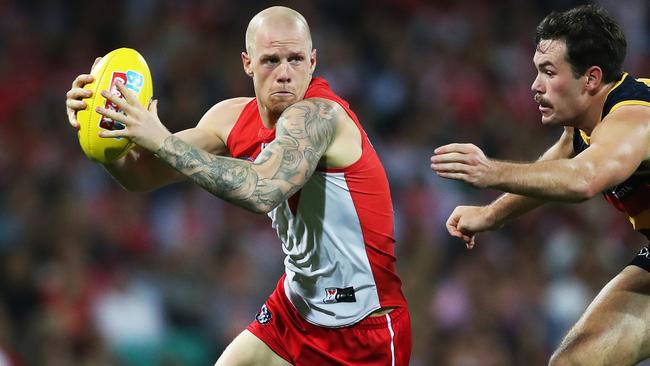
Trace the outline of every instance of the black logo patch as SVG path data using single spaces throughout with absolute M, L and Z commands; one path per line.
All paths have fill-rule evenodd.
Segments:
M 272 318 L 272 314 L 265 304 L 264 304 L 256 316 L 256 320 L 261 324 L 264 325 L 270 322 Z
M 356 302 L 355 292 L 353 287 L 349 287 L 345 288 L 325 288 L 326 297 L 323 300 L 324 303 L 328 303 L 351 302 Z

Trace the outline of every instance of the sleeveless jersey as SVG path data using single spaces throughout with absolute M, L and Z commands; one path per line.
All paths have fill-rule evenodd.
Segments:
M 649 166 L 643 164 L 625 181 L 602 192 L 607 201 L 621 211 L 627 214 L 635 230 L 642 231 L 647 237 L 650 232 L 650 171 Z M 635 79 L 624 72 L 622 77 L 608 93 L 601 116 L 601 121 L 610 113 L 622 106 L 631 105 L 637 105 L 650 106 L 650 79 Z M 575 128 L 573 141 L 574 151 L 577 154 L 589 147 L 589 136 L 583 131 Z
M 283 246 L 286 277 L 284 285 L 287 296 L 298 312 L 309 322 L 326 327 L 342 327 L 356 323 L 379 308 L 405 306 L 406 302 L 401 291 L 401 282 L 396 273 L 394 250 L 393 209 L 387 178 L 383 167 L 357 117 L 346 102 L 335 94 L 323 78 L 313 78 L 304 98 L 321 98 L 333 101 L 342 107 L 360 130 L 362 138 L 362 155 L 356 162 L 345 168 L 337 169 L 317 169 L 302 188 L 268 214 Z M 264 128 L 258 109 L 257 102 L 254 98 L 244 108 L 227 139 L 227 147 L 233 157 L 254 160 L 263 148 L 275 138 L 275 129 Z

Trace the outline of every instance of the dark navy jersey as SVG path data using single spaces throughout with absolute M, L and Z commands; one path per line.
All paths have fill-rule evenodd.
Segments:
M 635 229 L 647 233 L 650 228 L 650 165 L 642 163 L 638 169 L 625 181 L 613 187 L 606 189 L 603 193 L 606 199 L 618 209 L 626 213 Z M 636 79 L 624 72 L 621 78 L 608 93 L 601 116 L 601 120 L 620 107 L 628 105 L 637 105 L 650 106 L 650 79 Z M 589 147 L 589 136 L 582 130 L 575 128 L 573 142 L 574 153 L 578 154 Z

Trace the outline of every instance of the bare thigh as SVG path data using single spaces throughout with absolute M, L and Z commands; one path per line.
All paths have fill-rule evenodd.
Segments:
M 633 365 L 640 361 L 650 357 L 650 273 L 643 269 L 636 266 L 628 266 L 608 283 L 589 306 L 582 316 L 569 332 L 551 359 L 551 365 L 588 365 L 592 366 L 601 365 Z
M 217 361 L 215 366 L 290 366 L 291 364 L 286 361 L 275 353 L 263 342 L 249 331 L 245 330 L 231 342 Z

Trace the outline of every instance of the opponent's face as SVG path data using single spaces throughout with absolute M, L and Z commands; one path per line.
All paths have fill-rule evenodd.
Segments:
M 537 70 L 537 75 L 531 87 L 532 91 L 535 93 L 534 98 L 539 105 L 539 109 L 542 115 L 542 123 L 553 125 L 571 125 L 581 113 L 585 111 L 588 103 L 588 99 L 585 87 L 586 81 L 585 76 L 576 78 L 567 59 L 567 50 L 565 42 L 560 40 L 541 40 L 535 53 L 533 61 Z
M 310 42 L 305 30 L 298 26 L 261 26 L 256 33 L 255 41 L 249 53 L 243 52 L 242 57 L 245 71 L 253 78 L 255 93 L 262 112 L 273 117 L 279 116 L 287 107 L 303 99 L 311 79 L 316 63 L 316 50 L 312 50 Z

